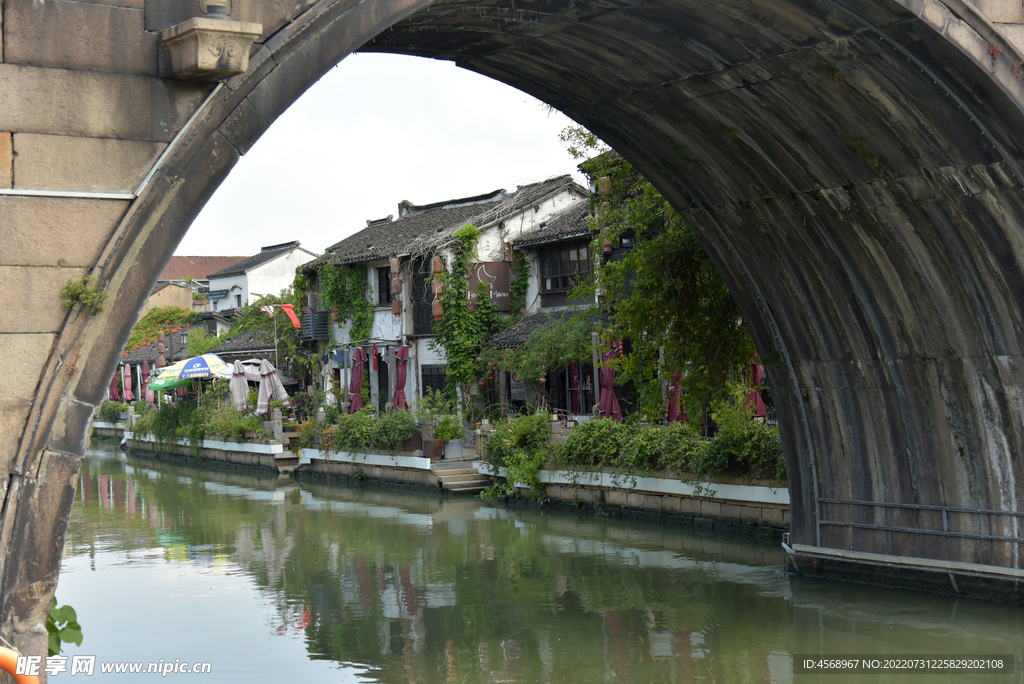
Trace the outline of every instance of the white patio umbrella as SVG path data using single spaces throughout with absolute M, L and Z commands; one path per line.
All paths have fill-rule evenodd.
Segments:
M 230 380 L 230 387 L 237 411 L 245 411 L 248 391 L 248 386 L 245 371 L 240 361 L 236 360 L 233 364 L 232 373 Z
M 261 376 L 256 414 L 263 414 L 268 411 L 270 402 L 275 400 L 280 401 L 286 406 L 290 405 L 288 396 L 274 366 L 268 361 L 264 360 L 259 367 Z
M 332 369 L 329 364 L 323 366 L 321 373 L 324 391 L 326 395 L 326 403 L 330 406 L 335 406 L 337 402 L 333 391 L 333 368 Z

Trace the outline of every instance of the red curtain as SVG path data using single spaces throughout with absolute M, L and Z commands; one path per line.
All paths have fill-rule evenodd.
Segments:
M 668 387 L 668 422 L 687 422 L 688 418 L 687 411 L 682 400 L 681 377 L 681 373 L 677 371 L 672 374 L 672 379 Z
M 350 405 L 349 412 L 354 413 L 364 407 L 362 400 L 360 395 L 363 383 L 364 369 L 366 364 L 367 356 L 364 350 L 360 347 L 356 347 L 352 354 L 352 372 L 349 389 L 350 395 Z
M 754 415 L 763 417 L 767 416 L 766 408 L 759 391 L 753 390 L 748 393 L 745 405 L 753 407 Z M 751 379 L 752 385 L 756 387 L 761 385 L 762 379 L 762 372 L 760 364 L 755 361 L 751 366 Z
M 606 364 L 619 356 L 618 347 L 614 345 L 611 350 L 602 354 L 602 359 L 605 365 L 600 371 L 599 375 L 600 381 L 600 399 L 598 406 L 600 417 L 611 417 L 620 423 L 622 420 L 622 415 L 618 401 L 614 391 L 614 384 L 615 372 L 614 368 Z
M 408 346 L 404 345 L 398 349 L 396 356 L 396 381 L 393 408 L 398 409 L 408 409 L 405 391 L 409 353 Z

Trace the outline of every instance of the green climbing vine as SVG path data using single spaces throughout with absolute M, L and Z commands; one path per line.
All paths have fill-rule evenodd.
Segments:
M 338 324 L 343 325 L 347 320 L 352 320 L 351 340 L 355 341 L 367 339 L 371 334 L 373 318 L 373 305 L 369 296 L 366 269 L 360 266 L 339 266 L 325 262 L 317 271 L 320 288 L 320 295 L 323 301 L 335 309 Z
M 478 292 L 479 296 L 475 310 L 469 311 L 468 282 L 469 267 L 476 254 L 476 245 L 482 232 L 474 226 L 468 224 L 453 234 L 456 243 L 452 246 L 452 259 L 451 268 L 439 275 L 444 288 L 440 298 L 444 309 L 441 319 L 433 324 L 434 339 L 430 343 L 435 350 L 443 350 L 447 358 L 447 369 L 446 373 L 449 389 L 459 388 L 465 406 L 472 407 L 469 396 L 469 385 L 480 376 L 480 351 L 486 339 L 504 326 L 507 320 L 499 314 L 486 291 L 486 285 L 481 283 Z
M 511 268 L 512 277 L 510 284 L 510 310 L 512 319 L 517 321 L 526 308 L 526 294 L 529 283 L 529 264 L 521 252 L 515 250 Z

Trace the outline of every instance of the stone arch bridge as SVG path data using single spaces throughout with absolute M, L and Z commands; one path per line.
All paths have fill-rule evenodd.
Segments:
M 1024 568 L 1019 552 L 1024 440 L 1024 27 L 1020 0 L 419 0 L 233 0 L 232 21 L 259 23 L 247 70 L 217 83 L 178 77 L 160 33 L 202 14 L 195 0 L 4 0 L 0 25 L 0 282 L 6 299 L 0 322 L 0 462 L 4 502 L 0 522 L 3 630 L 26 651 L 45 652 L 44 618 L 55 582 L 87 426 L 146 294 L 190 223 L 238 159 L 303 91 L 353 50 L 382 51 L 450 60 L 535 95 L 595 131 L 641 170 L 688 217 L 730 284 L 759 347 L 769 358 L 788 461 L 792 506 L 790 547 L 799 570 L 929 584 L 938 590 L 1013 593 Z M 108 296 L 102 313 L 62 308 L 61 286 L 88 273 Z M 485 117 L 488 103 L 466 98 Z

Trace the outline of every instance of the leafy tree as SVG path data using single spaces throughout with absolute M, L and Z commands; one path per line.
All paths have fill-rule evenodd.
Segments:
M 200 327 L 189 331 L 188 341 L 185 347 L 185 353 L 186 357 L 192 357 L 201 355 L 220 344 L 223 340 L 216 335 L 210 335 L 205 328 Z
M 163 329 L 166 334 L 186 326 L 199 323 L 201 319 L 198 313 L 175 306 L 153 308 L 135 324 L 124 351 L 129 352 L 140 347 L 156 342 L 157 331 Z
M 630 340 L 633 352 L 616 361 L 618 382 L 634 382 L 648 418 L 660 418 L 663 411 L 660 380 L 679 372 L 690 419 L 706 419 L 710 403 L 722 394 L 731 376 L 746 369 L 755 356 L 754 344 L 743 324 L 738 307 L 712 262 L 681 215 L 627 161 L 607 150 L 583 163 L 582 168 L 597 181 L 598 191 L 591 199 L 594 255 L 601 255 L 605 247 L 615 247 L 624 237 L 633 240 L 633 248 L 617 259 L 608 259 L 598 266 L 595 279 L 579 287 L 578 295 L 601 293 L 601 306 L 611 317 L 611 325 L 603 335 L 603 340 Z M 586 130 L 576 129 L 564 131 L 562 137 L 577 157 L 602 148 Z M 664 366 L 659 362 L 663 350 Z

